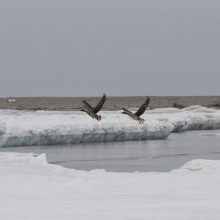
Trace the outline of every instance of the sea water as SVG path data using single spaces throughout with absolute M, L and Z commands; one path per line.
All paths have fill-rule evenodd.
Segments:
M 202 131 L 189 131 L 178 133 L 172 133 L 167 139 L 163 140 L 126 141 L 122 142 L 92 143 L 77 144 L 57 146 L 36 146 L 14 147 L 1 147 L 0 152 L 32 152 L 36 154 L 40 154 L 45 153 L 49 163 L 62 165 L 67 168 L 90 171 L 96 169 L 103 169 L 109 172 L 133 172 L 137 171 L 144 172 L 159 171 L 157 172 L 169 171 L 176 168 L 193 159 L 203 159 L 220 160 L 220 130 L 204 130 Z

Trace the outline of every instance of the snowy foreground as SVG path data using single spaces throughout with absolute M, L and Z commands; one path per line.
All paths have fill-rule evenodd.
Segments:
M 70 220 L 74 219 L 85 220 L 100 220 L 149 219 L 184 219 L 219 219 L 220 213 L 220 161 L 196 160 L 189 162 L 180 168 L 167 173 L 142 173 L 138 172 L 132 173 L 109 173 L 102 170 L 95 170 L 88 172 L 69 169 L 56 165 L 48 164 L 44 154 L 34 157 L 31 153 L 27 154 L 11 153 L 0 153 L 0 220 L 14 219 L 19 220 L 42 220 L 55 219 Z
M 56 112 L 42 111 L 32 112 L 22 111 L 0 110 L 0 146 L 54 145 L 69 144 L 75 143 L 88 142 L 121 141 L 128 140 L 166 139 L 171 132 L 180 132 L 184 130 L 212 129 L 216 129 L 220 128 L 220 110 L 209 109 L 199 106 L 193 106 L 191 107 L 180 110 L 172 108 L 148 110 L 142 116 L 145 120 L 145 124 L 141 125 L 126 115 L 121 114 L 122 111 L 103 111 L 99 113 L 102 115 L 102 121 L 98 122 L 97 120 L 93 119 L 83 112 L 78 111 L 66 112 Z

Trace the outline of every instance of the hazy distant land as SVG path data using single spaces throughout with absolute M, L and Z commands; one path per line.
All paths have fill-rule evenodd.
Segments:
M 0 98 L 0 109 L 26 110 L 78 110 L 83 107 L 82 99 L 86 100 L 93 106 L 95 106 L 101 98 L 101 97 L 22 97 L 16 98 L 18 97 L 8 98 Z M 150 96 L 151 99 L 149 107 L 152 108 L 160 108 L 173 107 L 173 103 L 176 103 L 182 106 L 186 106 L 199 105 L 207 107 L 213 107 L 220 108 L 220 96 Z M 137 108 L 146 101 L 146 96 L 134 96 L 132 97 L 107 97 L 107 99 L 102 110 L 119 110 L 123 108 L 123 107 L 128 108 Z M 8 102 L 11 98 L 12 102 Z

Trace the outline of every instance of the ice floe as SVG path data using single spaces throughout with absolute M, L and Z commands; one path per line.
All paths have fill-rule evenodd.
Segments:
M 79 111 L 66 112 L 58 111 L 54 112 L 46 111 L 39 111 L 33 112 L 29 111 L 0 110 L 0 146 L 55 145 L 90 142 L 122 141 L 129 140 L 135 140 L 164 139 L 168 137 L 171 132 L 179 132 L 189 130 L 220 129 L 220 111 L 199 106 L 193 106 L 191 107 L 180 110 L 172 108 L 163 109 L 147 110 L 142 117 L 145 119 L 145 124 L 141 125 L 125 115 L 121 114 L 121 111 L 103 111 L 100 113 L 102 116 L 102 121 L 99 122 L 93 119 L 84 113 Z

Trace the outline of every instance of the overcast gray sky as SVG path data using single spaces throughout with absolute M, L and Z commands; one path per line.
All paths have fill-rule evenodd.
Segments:
M 165 95 L 220 95 L 220 0 L 202 0 L 116 0 L 27 0 L 1 0 L 0 6 L 0 97 L 13 96 L 17 97 L 36 96 L 102 96 L 103 92 L 110 96 Z

